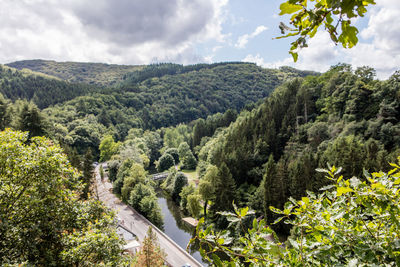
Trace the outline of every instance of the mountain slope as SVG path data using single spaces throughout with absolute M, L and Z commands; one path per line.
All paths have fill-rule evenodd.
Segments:
M 60 79 L 74 83 L 83 83 L 92 84 L 100 86 L 110 86 L 120 82 L 125 74 L 141 69 L 143 66 L 135 66 L 121 65 L 97 63 L 66 62 L 59 62 L 47 60 L 24 60 L 6 64 L 9 66 L 20 70 L 25 69 L 29 69 L 36 72 L 40 72 L 49 75 L 60 78 Z
M 270 205 L 281 208 L 289 197 L 298 198 L 304 196 L 306 190 L 316 191 L 330 181 L 324 175 L 315 171 L 316 168 L 325 168 L 327 163 L 343 168 L 341 173 L 346 177 L 356 176 L 363 179 L 363 170 L 389 170 L 388 162 L 392 162 L 400 153 L 400 80 L 398 74 L 385 81 L 378 81 L 358 73 L 354 73 L 346 66 L 336 66 L 319 77 L 310 77 L 289 81 L 278 88 L 261 105 L 250 112 L 243 112 L 233 124 L 206 144 L 199 153 L 200 161 L 222 168 L 227 166 L 238 187 L 238 203 L 249 205 L 259 213 L 264 215 L 272 222 L 275 216 L 269 210 Z
M 75 97 L 83 95 L 99 90 L 98 88 L 85 84 L 72 84 L 51 76 L 26 70 L 20 71 L 16 69 L 0 65 L 0 93 L 6 97 L 14 101 L 18 99 L 22 99 L 31 100 L 36 103 L 39 108 L 43 108 L 75 98 Z
M 84 149 L 88 147 L 97 148 L 101 136 L 107 131 L 112 132 L 116 140 L 123 140 L 131 128 L 156 129 L 188 122 L 230 109 L 240 111 L 247 105 L 251 106 L 267 96 L 284 81 L 293 77 L 301 77 L 314 73 L 299 71 L 291 68 L 273 69 L 265 69 L 250 63 L 232 62 L 234 63 L 201 64 L 186 66 L 174 64 L 159 64 L 146 66 L 139 70 L 127 73 L 113 87 L 100 87 L 83 83 L 75 84 L 53 78 L 43 77 L 44 75 L 29 74 L 25 71 L 20 71 L 7 67 L 2 67 L 0 74 L 0 91 L 3 95 L 12 100 L 21 99 L 33 100 L 40 108 L 44 108 L 52 124 L 57 126 L 54 134 L 65 143 Z
M 140 71 L 125 75 L 126 79 L 117 87 L 103 89 L 101 92 L 76 99 L 57 107 L 57 113 L 74 108 L 78 113 L 83 115 L 92 114 L 96 116 L 102 114 L 102 121 L 110 121 L 114 126 L 126 120 L 138 122 L 140 126 L 149 129 L 156 129 L 187 122 L 219 112 L 224 112 L 229 109 L 241 110 L 245 105 L 254 103 L 265 97 L 283 82 L 284 78 L 290 76 L 298 76 L 302 73 L 261 68 L 249 63 L 222 63 L 213 65 L 203 64 L 184 67 L 180 65 L 170 64 L 150 65 Z

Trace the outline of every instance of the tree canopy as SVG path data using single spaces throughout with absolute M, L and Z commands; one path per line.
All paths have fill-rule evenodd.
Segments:
M 94 264 L 120 264 L 123 259 L 121 255 L 123 242 L 119 238 L 114 227 L 114 216 L 100 203 L 92 199 L 84 201 L 79 198 L 82 188 L 77 171 L 71 167 L 59 146 L 49 139 L 42 137 L 32 137 L 28 143 L 28 133 L 14 131 L 7 129 L 0 133 L 0 247 L 0 265 L 9 264 L 28 263 L 33 265 L 60 266 L 73 265 L 90 266 Z
M 355 177 L 350 178 L 340 175 L 341 168 L 320 169 L 333 184 L 320 189 L 323 193 L 315 194 L 310 192 L 300 200 L 290 199 L 281 210 L 271 207 L 271 210 L 281 216 L 276 222 L 284 220 L 293 227 L 290 235 L 283 246 L 275 232 L 262 220 L 253 219 L 252 223 L 244 233 L 240 234 L 225 230 L 221 232 L 212 231 L 211 226 L 204 230 L 202 228 L 203 218 L 197 228 L 196 237 L 190 241 L 199 240 L 204 246 L 199 250 L 203 256 L 217 266 L 398 266 L 400 262 L 400 226 L 398 220 L 400 213 L 399 203 L 400 167 L 396 164 L 391 164 L 394 168 L 387 173 L 383 172 L 369 173 L 365 170 L 363 180 Z M 235 224 L 242 228 L 246 230 L 246 218 L 254 213 L 247 208 L 235 209 L 234 213 L 223 213 L 230 222 L 231 230 Z M 229 260 L 222 260 L 216 252 L 223 252 Z

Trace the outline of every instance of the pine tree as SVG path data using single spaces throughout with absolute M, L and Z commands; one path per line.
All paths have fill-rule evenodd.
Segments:
M 228 210 L 232 210 L 232 203 L 236 198 L 235 191 L 236 193 L 236 185 L 234 180 L 226 164 L 223 163 L 218 172 L 215 191 L 215 197 L 214 208 L 219 211 Z
M 206 123 L 204 119 L 198 119 L 196 122 L 194 127 L 193 128 L 192 139 L 192 143 L 193 147 L 194 147 L 200 144 L 202 138 L 206 136 L 207 136 L 207 127 Z
M 11 116 L 8 102 L 6 100 L 3 96 L 4 95 L 0 94 L 0 130 L 4 130 L 10 124 L 11 120 Z
M 104 172 L 103 165 L 100 165 L 100 171 L 99 169 L 101 180 L 102 181 L 104 181 Z
M 69 151 L 68 156 L 69 162 L 70 160 L 71 165 L 80 170 L 81 168 L 82 170 L 81 161 L 81 157 L 77 151 L 77 149 L 75 148 L 70 148 Z
M 274 204 L 273 202 L 274 188 L 273 186 L 276 181 L 275 182 L 276 174 L 276 167 L 272 154 L 269 157 L 268 161 L 265 166 L 265 169 L 262 183 L 264 187 L 264 205 L 263 205 L 265 217 L 268 219 L 270 216 L 271 212 L 269 208 L 270 206 Z
M 82 180 L 84 184 L 84 188 L 82 194 L 82 198 L 87 199 L 88 197 L 89 190 L 92 180 L 94 172 L 93 163 L 93 157 L 91 149 L 89 148 L 86 152 L 83 163 L 83 175 Z
M 156 235 L 153 231 L 151 226 L 150 226 L 147 231 L 147 235 L 143 241 L 143 245 L 141 249 L 136 257 L 136 262 L 135 266 L 139 266 L 154 267 L 164 266 L 164 263 L 166 255 L 162 249 L 160 247 L 158 243 Z
M 47 128 L 45 120 L 43 116 L 38 108 L 35 104 L 31 103 L 25 101 L 20 112 L 18 120 L 18 129 L 22 131 L 28 131 L 29 133 L 29 138 L 36 136 L 42 136 L 46 135 L 47 131 Z

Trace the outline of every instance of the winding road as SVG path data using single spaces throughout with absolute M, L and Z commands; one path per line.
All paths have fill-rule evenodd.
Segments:
M 149 227 L 152 226 L 157 236 L 160 246 L 167 255 L 166 257 L 166 261 L 170 266 L 179 267 L 188 264 L 193 267 L 198 266 L 202 266 L 199 262 L 190 255 L 187 251 L 183 249 L 164 233 L 131 207 L 125 204 L 112 193 L 112 184 L 106 179 L 101 182 L 99 171 L 100 163 L 95 170 L 95 175 L 96 177 L 95 182 L 99 199 L 108 207 L 114 209 L 123 225 L 134 233 L 135 233 L 138 238 L 139 244 L 143 241 Z

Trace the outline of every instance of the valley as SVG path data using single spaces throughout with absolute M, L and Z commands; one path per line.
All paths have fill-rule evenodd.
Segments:
M 161 249 L 153 248 L 156 256 L 166 252 L 166 260 L 173 266 L 180 266 L 193 259 L 181 249 L 190 242 L 200 249 L 190 266 L 195 266 L 216 260 L 209 240 L 217 239 L 219 253 L 229 254 L 229 247 L 243 248 L 241 236 L 262 224 L 268 225 L 262 235 L 288 236 L 288 242 L 296 237 L 296 227 L 280 220 L 281 215 L 289 214 L 295 205 L 302 205 L 317 195 L 321 188 L 334 189 L 336 196 L 359 190 L 355 187 L 370 180 L 369 175 L 375 171 L 390 172 L 400 150 L 400 93 L 400 80 L 396 71 L 388 80 L 375 80 L 373 69 L 368 67 L 354 69 L 348 64 L 333 65 L 326 73 L 302 71 L 287 67 L 276 69 L 265 69 L 249 63 L 230 62 L 192 65 L 160 64 L 141 66 L 89 65 L 35 61 L 10 63 L 24 70 L 0 66 L 0 127 L 29 132 L 28 141 L 43 135 L 63 149 L 70 165 L 80 171 L 75 182 L 82 200 L 91 199 L 92 191 L 90 185 L 95 181 L 98 186 L 99 198 L 121 218 L 138 238 L 142 247 L 148 244 L 146 232 L 148 225 L 164 228 L 180 245 L 168 243 L 169 238 L 154 230 L 156 238 L 152 242 Z M 194 234 L 182 232 L 168 209 L 169 205 L 185 216 L 199 220 L 200 225 Z M 91 80 L 115 71 L 120 74 L 109 77 L 114 81 L 96 83 Z M 137 229 L 142 222 L 129 220 L 143 216 L 152 223 Z M 75 80 L 70 77 L 83 66 L 88 69 Z M 332 180 L 340 184 L 339 171 L 348 184 L 332 185 Z M 164 179 L 151 179 L 153 173 L 165 173 Z M 53 69 L 68 69 L 68 75 L 62 76 Z M 94 181 L 92 163 L 99 161 Z M 275 239 L 272 246 L 280 246 L 280 239 Z M 182 257 L 172 250 L 177 245 Z M 126 205 L 136 210 L 132 215 Z M 360 182 L 349 182 L 356 176 Z M 326 173 L 333 176 L 327 180 Z

